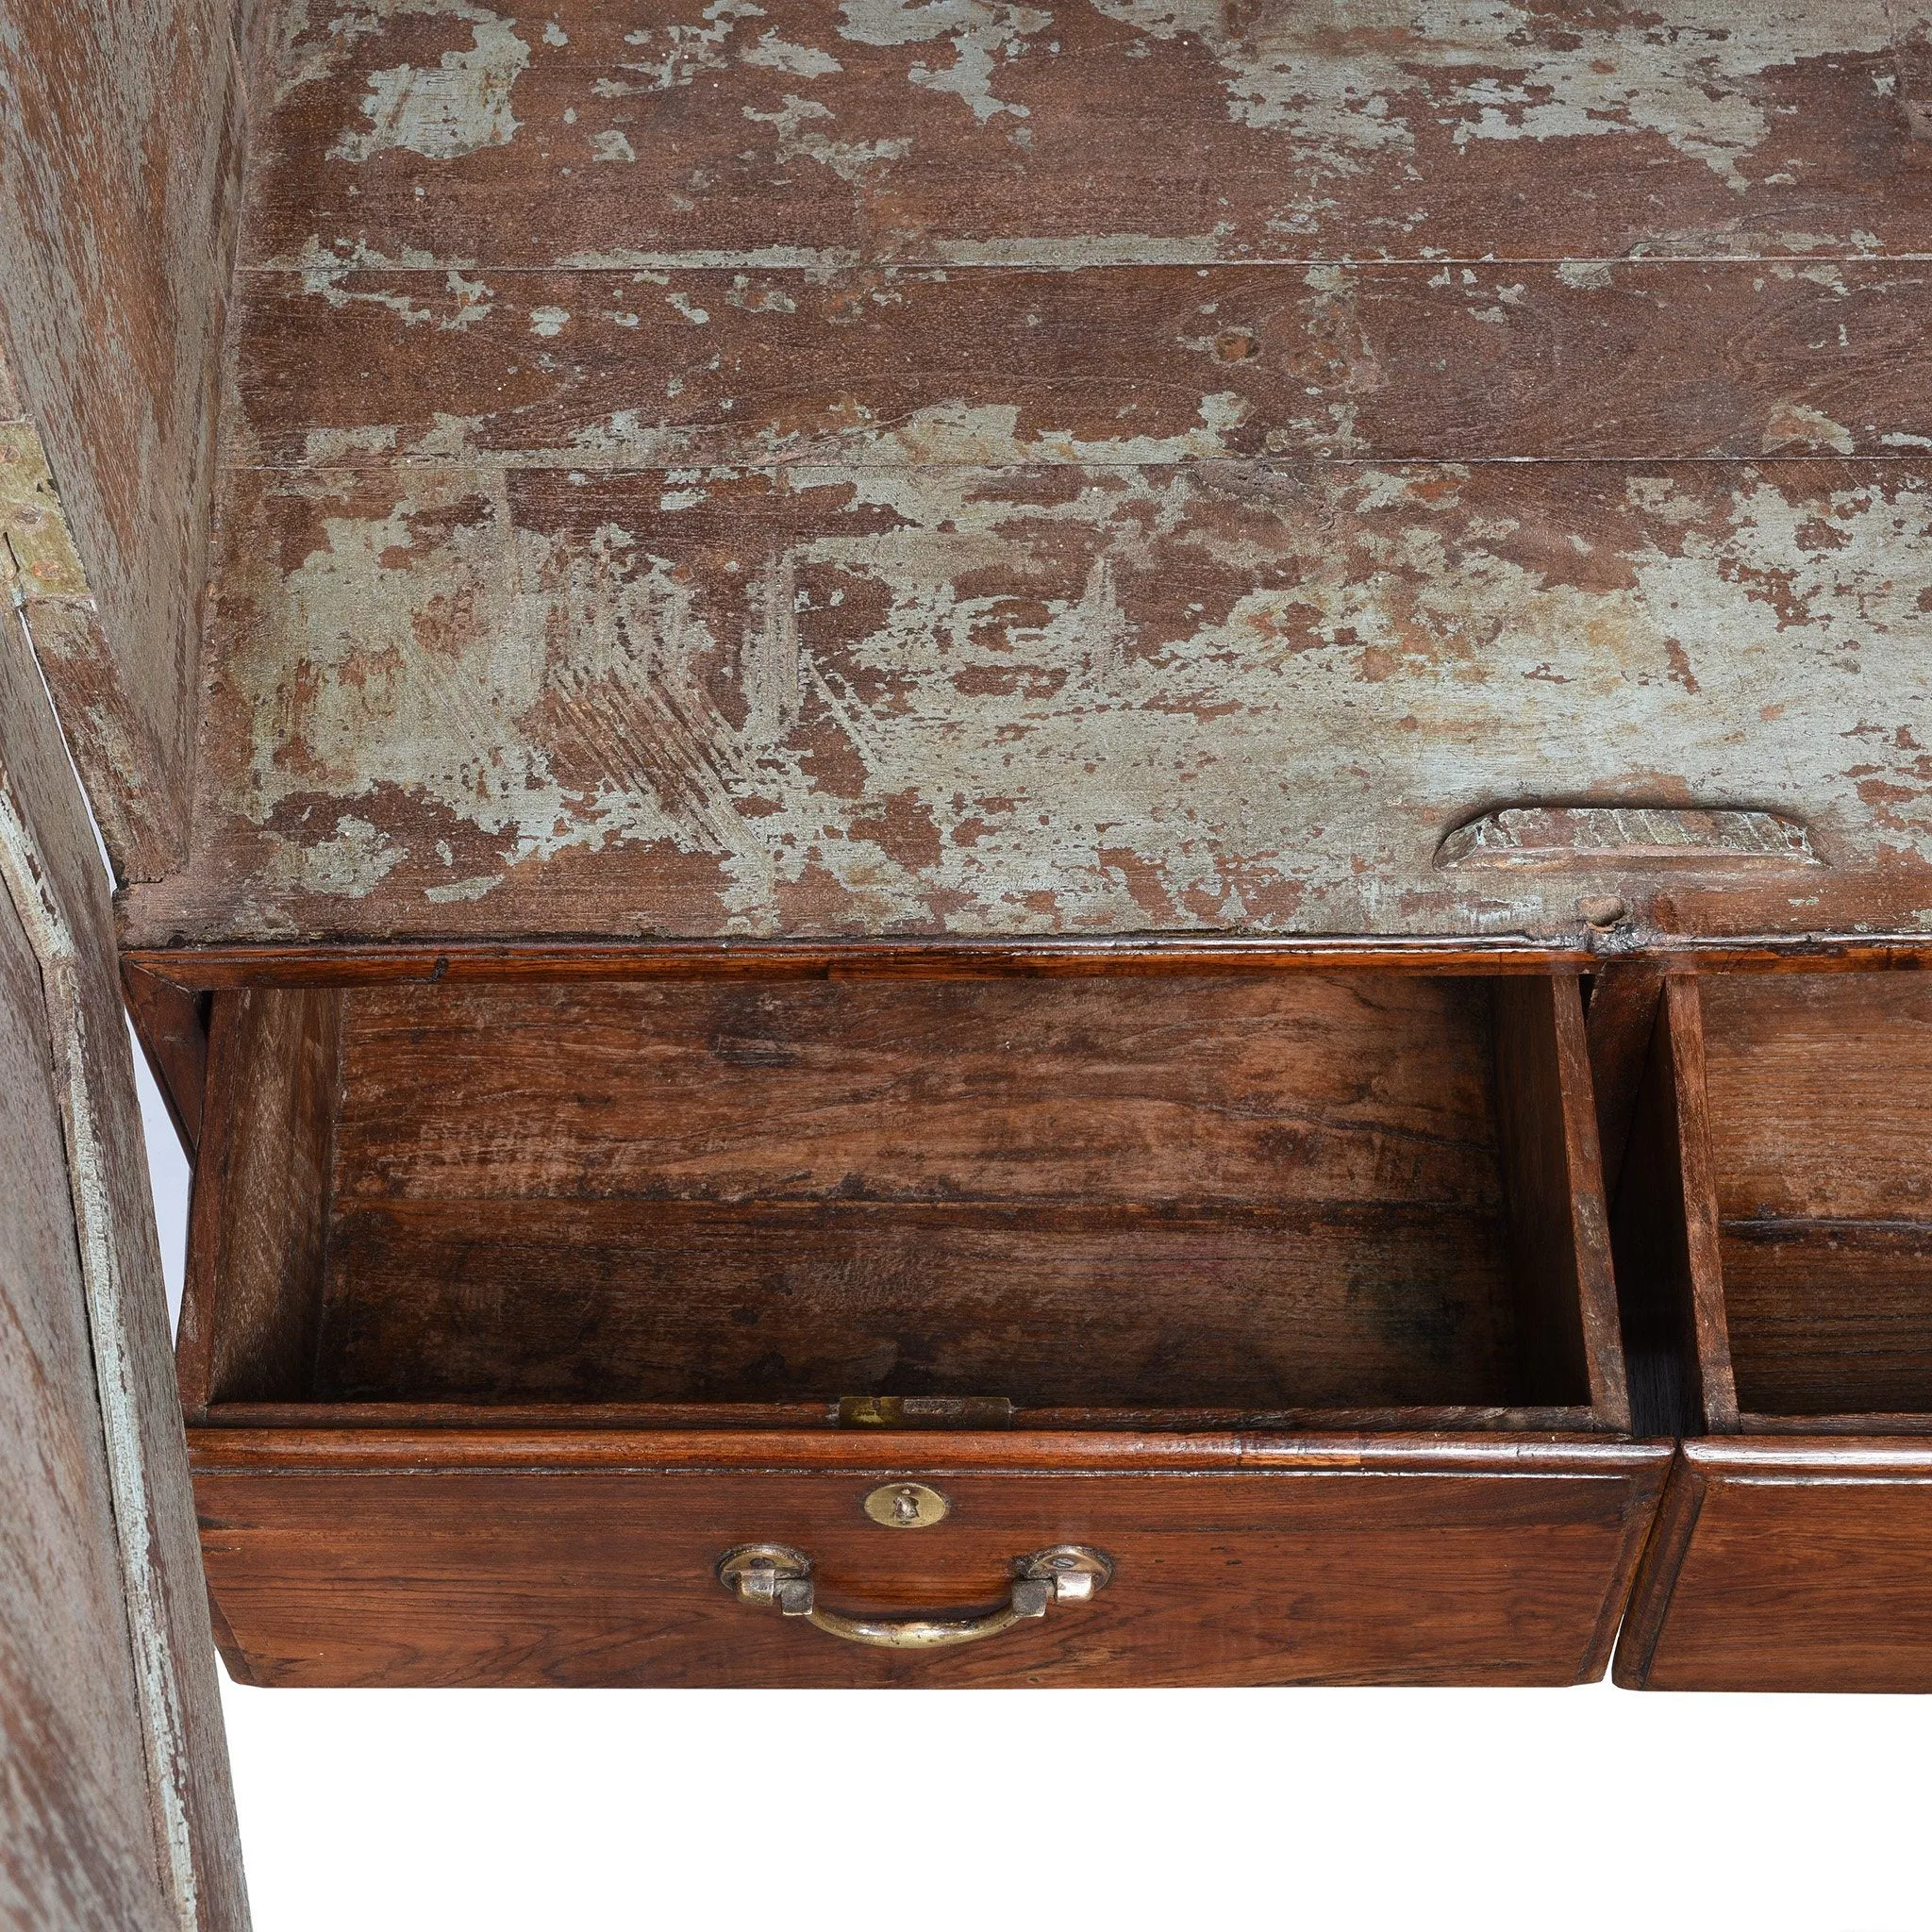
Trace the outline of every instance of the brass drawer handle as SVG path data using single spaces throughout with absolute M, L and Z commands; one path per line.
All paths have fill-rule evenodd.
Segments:
M 961 1644 L 994 1636 L 1025 1620 L 1044 1617 L 1051 1601 L 1085 1602 L 1108 1582 L 1112 1573 L 1111 1559 L 1092 1549 L 1072 1544 L 1051 1547 L 1016 1561 L 1008 1601 L 995 1608 L 969 1615 L 935 1616 L 913 1612 L 870 1616 L 843 1614 L 818 1607 L 810 1558 L 796 1548 L 761 1542 L 734 1548 L 717 1561 L 718 1580 L 743 1603 L 775 1604 L 784 1616 L 801 1618 L 829 1635 L 857 1643 L 891 1648 L 930 1649 Z

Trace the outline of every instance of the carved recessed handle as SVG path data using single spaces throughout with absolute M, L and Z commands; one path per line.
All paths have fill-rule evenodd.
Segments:
M 1100 1552 L 1079 1545 L 1058 1545 L 1015 1560 L 1008 1600 L 992 1609 L 958 1615 L 913 1613 L 850 1614 L 818 1607 L 810 1557 L 791 1546 L 760 1543 L 739 1546 L 721 1557 L 715 1570 L 721 1583 L 741 1601 L 755 1606 L 774 1604 L 784 1616 L 801 1618 L 820 1630 L 843 1641 L 880 1647 L 924 1649 L 949 1647 L 995 1636 L 1024 1621 L 1044 1617 L 1052 1602 L 1087 1602 L 1111 1579 L 1112 1562 Z

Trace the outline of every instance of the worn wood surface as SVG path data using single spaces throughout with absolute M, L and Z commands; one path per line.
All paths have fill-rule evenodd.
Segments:
M 1724 1281 L 1711 1155 L 1698 983 L 1683 974 L 1666 977 L 1653 1024 L 1643 1041 L 1624 1166 L 1612 1210 L 1611 1234 L 1635 1425 L 1641 1433 L 1688 1436 L 1739 1428 L 1739 1406 L 1725 1308 Z
M 30 613 L 41 658 L 117 872 L 131 879 L 155 879 L 179 864 L 187 851 L 223 339 L 239 211 L 245 107 L 227 0 L 106 0 L 79 8 L 58 0 L 11 0 L 0 53 L 0 347 L 10 360 L 22 408 L 45 445 L 86 576 Z
M 133 1069 L 114 968 L 107 881 L 92 829 L 21 625 L 0 620 L 0 976 L 4 976 L 0 1128 L 0 1364 L 8 1420 L 0 1453 L 0 1917 L 33 1925 L 170 1925 L 183 1932 L 245 1932 L 248 1918 Z
M 1662 989 L 1662 967 L 1650 961 L 1612 962 L 1592 976 L 1590 983 L 1587 1031 L 1605 1193 L 1610 1204 L 1615 1202 Z
M 231 1667 L 257 1682 L 289 1684 L 1074 1684 L 1373 1682 L 1572 1683 L 1600 1674 L 1669 1453 L 1659 1446 L 1304 1438 L 1299 1441 L 971 1438 L 893 1446 L 844 1437 L 653 1438 L 417 1438 L 383 1432 L 205 1431 L 193 1437 L 209 1573 Z M 712 1564 L 733 1543 L 767 1538 L 804 1546 L 818 1563 L 824 1601 L 844 1607 L 959 1607 L 1001 1597 L 1011 1558 L 1068 1539 L 1098 1544 L 1118 1561 L 1114 1582 L 1093 1601 L 990 1642 L 920 1656 L 857 1649 L 734 1603 L 713 1579 Z M 859 1510 L 876 1482 L 908 1474 L 937 1483 L 954 1503 L 944 1524 L 914 1535 L 879 1531 Z
M 1579 934 L 1578 897 L 1613 888 L 1642 927 L 1738 932 L 1918 921 L 1932 835 L 1923 754 L 1922 587 L 1932 578 L 1932 475 L 1908 462 L 1836 459 L 1751 467 L 1698 464 L 823 466 L 705 474 L 429 468 L 236 473 L 203 758 L 208 791 L 192 871 L 130 897 L 128 941 L 425 935 L 1015 935 L 1173 929 Z M 1494 799 L 1563 793 L 1681 804 L 1740 791 L 1805 819 L 1827 865 L 1792 873 L 1626 873 L 1607 856 L 1572 874 L 1439 871 L 1441 839 Z
M 1702 980 L 1717 1204 L 1722 1228 L 1724 1291 L 1740 1407 L 1785 1415 L 1932 1409 L 1932 991 L 1914 974 Z
M 1932 350 L 1922 325 L 1932 280 L 1923 263 L 1509 262 L 1190 268 L 1123 263 L 1093 271 L 870 266 L 834 270 L 702 269 L 462 274 L 425 267 L 250 275 L 237 325 L 237 409 L 229 459 L 290 470 L 405 461 L 593 470 L 832 461 L 879 464 L 1158 461 L 1307 456 L 1375 459 L 1890 455 L 1932 441 Z
M 1617 1680 L 1635 1689 L 1924 1692 L 1932 1689 L 1932 1602 L 1924 1584 L 1932 1559 L 1932 1446 L 1904 1439 L 1838 1437 L 1834 1439 L 1688 1442 L 1673 1474 L 1657 1537 L 1640 1577 L 1617 1660 Z
M 331 1167 L 341 1089 L 341 1001 L 325 992 L 227 994 L 213 1005 L 206 1139 L 195 1170 L 186 1281 L 176 1346 L 177 1374 L 184 1408 L 192 1417 L 216 1397 L 260 1400 L 300 1396 L 310 1388 L 322 1311 L 323 1260 L 330 1207 Z
M 1580 988 L 1574 978 L 1524 978 L 1492 982 L 1499 1149 L 1507 1202 L 1519 1339 L 1521 1389 L 1547 1400 L 1560 1389 L 1572 1402 L 1587 1398 L 1607 1427 L 1628 1430 L 1630 1416 L 1612 1274 Z
M 1579 899 L 1623 898 L 1624 936 L 1924 928 L 1932 922 L 1921 593 L 1932 577 L 1924 330 L 1932 144 L 1922 138 L 1920 11 L 1862 0 L 1743 11 L 1676 0 L 1656 18 L 1588 10 L 1077 0 L 1051 7 L 565 5 L 537 13 L 387 0 L 347 14 L 291 6 L 265 84 L 234 355 L 195 846 L 183 875 L 129 897 L 133 943 L 434 937 L 1513 932 L 1580 942 Z M 1442 866 L 1443 840 L 1487 810 L 1536 804 L 1774 808 L 1810 837 L 1788 867 L 1640 841 L 1535 868 Z
M 38 962 L 5 890 L 0 890 L 0 1079 L 7 1096 L 0 1133 L 0 1382 L 8 1436 L 0 1459 L 0 1920 L 21 1926 L 169 1925 L 174 1919 L 158 1868 L 144 1763 L 138 1746 L 137 1701 L 81 1272 L 67 1182 L 67 1158 Z
M 186 1154 L 192 1163 L 198 1147 L 206 1095 L 208 1046 L 207 997 L 169 977 L 123 962 L 121 976 L 123 993 L 140 1042 Z
M 874 261 L 1099 263 L 1260 259 L 1909 254 L 1932 248 L 1932 183 L 1910 108 L 1921 8 L 1866 0 L 1737 8 L 1681 0 L 1646 14 L 1585 8 L 1356 0 L 1111 0 L 1040 7 L 871 0 L 620 6 L 575 0 L 533 8 L 388 0 L 345 15 L 320 6 L 291 9 L 296 21 L 255 195 L 249 262 L 330 269 L 361 261 L 469 269 Z
M 478 1403 L 315 1401 L 226 1402 L 212 1405 L 195 1420 L 200 1426 L 246 1430 L 567 1431 L 579 1434 L 599 1430 L 693 1431 L 846 1429 L 840 1402 L 791 1399 L 752 1402 Z M 1144 1408 L 1014 1406 L 1009 1426 L 1034 1435 L 1076 1432 L 1196 1437 L 1241 1431 L 1426 1433 L 1449 1438 L 1482 1432 L 1572 1435 L 1595 1428 L 1593 1413 L 1581 1407 L 1472 1406 L 1256 1410 L 1177 1407 L 1163 1403 Z M 902 1441 L 926 1425 L 910 1422 L 891 1438 Z
M 181 1356 L 189 1405 L 270 1399 L 742 1402 L 859 1392 L 998 1394 L 1030 1406 L 1254 1409 L 1595 1402 L 1600 1425 L 1622 1426 L 1622 1385 L 1604 1260 L 1573 1252 L 1593 1220 L 1594 1148 L 1569 1144 L 1589 1108 L 1578 1007 L 1564 1089 L 1550 994 L 1492 1006 L 1484 980 L 1298 974 L 1278 978 L 408 989 L 217 994 L 211 1092 Z M 1544 1034 L 1505 1124 L 1535 1236 L 1512 1260 L 1498 1151 L 1497 1061 L 1517 1032 Z M 298 1043 L 340 1028 L 340 1058 L 311 1081 Z

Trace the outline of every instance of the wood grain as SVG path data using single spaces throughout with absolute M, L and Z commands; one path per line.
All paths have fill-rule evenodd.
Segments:
M 882 464 L 1136 461 L 1311 455 L 1343 458 L 1663 458 L 1889 454 L 1932 437 L 1932 356 L 1922 327 L 1932 275 L 1902 264 L 1624 262 L 1278 268 L 1121 266 L 1082 272 L 965 269 L 581 271 L 490 275 L 394 268 L 249 275 L 236 326 L 238 404 L 226 460 L 292 469 L 395 462 L 578 468 L 694 467 L 824 459 Z
M 0 891 L 37 969 L 38 1001 L 8 1024 L 38 1023 L 39 1053 L 9 1080 L 1 1142 L 27 1135 L 6 1193 L 24 1232 L 57 1212 L 66 1217 L 66 1261 L 44 1274 L 7 1278 L 8 1410 L 26 1418 L 0 1457 L 8 1603 L 0 1634 L 9 1682 L 0 1707 L 8 1760 L 0 1803 L 14 1814 L 0 1835 L 0 1859 L 19 1854 L 25 1890 L 47 1903 L 47 1923 L 151 1923 L 245 1932 L 248 1914 L 170 1343 L 167 1309 L 126 1024 L 116 979 L 108 884 L 93 829 L 22 628 L 0 623 Z M 148 1817 L 141 1869 L 125 1868 L 114 1898 L 90 1897 L 77 1860 L 124 1867 L 129 1852 L 115 1812 L 131 1785 Z M 105 1623 L 94 1583 L 103 1563 L 125 1613 Z M 52 1160 L 43 1108 L 52 1092 L 62 1158 Z
M 124 949 L 123 963 L 191 993 L 240 988 L 687 981 L 1067 979 L 1332 971 L 1471 975 L 1586 974 L 1604 961 L 1630 962 L 1639 946 L 1620 938 L 1607 948 L 1595 933 L 1570 945 L 1539 945 L 1521 938 L 1379 940 L 1363 936 L 1281 937 L 1133 935 L 1096 939 L 946 940 L 874 941 L 605 941 L 251 944 L 216 948 Z M 1642 955 L 1678 970 L 1824 973 L 1922 970 L 1932 962 L 1932 942 L 1899 934 L 1878 938 L 1795 936 L 1717 941 L 1645 935 Z
M 8 1450 L 0 1457 L 0 1894 L 20 1924 L 164 1924 L 172 1915 L 158 1868 L 144 1762 L 134 1741 L 137 1708 L 107 1465 L 67 1175 L 67 1158 L 38 963 L 5 889 L 0 887 L 0 1074 L 8 1098 L 0 1122 L 0 1385 L 8 1420 Z
M 491 1198 L 1131 1203 L 1297 1203 L 1391 1199 L 1498 1208 L 1488 987 L 1478 980 L 1306 974 L 1274 980 L 1199 977 L 1076 983 L 662 985 L 358 991 L 348 995 L 339 1174 L 344 1206 Z
M 1857 0 L 1712 18 L 1682 0 L 1642 17 L 1506 6 L 1482 14 L 1410 5 L 1064 4 L 963 10 L 775 0 L 753 17 L 682 0 L 648 9 L 581 0 L 492 12 L 483 22 L 389 2 L 349 15 L 314 14 L 288 43 L 256 184 L 248 261 L 297 269 L 408 261 L 468 273 L 589 260 L 623 267 L 991 260 L 1071 267 L 1154 260 L 1688 257 L 1925 252 L 1932 244 L 1932 183 L 1899 82 L 1917 47 L 1920 8 Z
M 1509 1219 L 1523 1388 L 1589 1401 L 1608 1426 L 1627 1430 L 1630 1419 L 1610 1265 L 1580 991 L 1574 979 L 1522 979 L 1492 982 L 1499 1139 Z
M 386 987 L 217 993 L 211 1091 L 179 1358 L 189 1411 L 265 1401 L 753 1404 L 860 1393 L 1002 1395 L 1030 1407 L 1174 1414 L 1567 1406 L 1615 1430 L 1624 1418 L 1575 982 L 1307 974 L 1255 977 Z M 1508 1187 L 1498 1160 L 1498 1086 L 1507 1086 Z M 1505 1209 L 1535 1237 L 1511 1245 Z
M 1591 978 L 1588 1009 L 1588 1040 L 1606 1198 L 1614 1205 L 1662 992 L 1663 969 L 1650 961 L 1615 961 Z
M 1724 1239 L 1724 1270 L 1740 1401 L 1750 1409 L 1787 1416 L 1904 1412 L 1932 1417 L 1932 1225 L 1925 1223 L 1816 1222 L 1727 1223 Z
M 1550 1245 L 1578 1240 L 1569 1198 L 1594 1189 L 1594 1150 L 1566 1141 L 1588 1087 L 1558 1092 L 1555 1036 L 1538 1054 L 1541 1104 L 1511 1117 L 1514 1143 L 1563 1196 L 1541 1200 L 1548 1232 L 1512 1291 L 1494 1101 L 1496 1028 L 1554 1028 L 1549 993 L 1493 1014 L 1481 979 L 1298 974 L 1274 978 L 408 987 L 217 994 L 212 1086 L 181 1355 L 189 1407 L 268 1399 L 752 1403 L 861 1392 L 999 1394 L 1037 1407 L 1259 1410 L 1597 1403 L 1599 1425 L 1620 1426 L 1621 1372 L 1598 1318 L 1583 1346 L 1577 1262 Z M 1575 1340 L 1571 1373 L 1519 1342 L 1517 1299 Z M 1579 1079 L 1580 1007 L 1567 1075 Z M 328 1068 L 302 1072 L 318 1041 Z
M 1314 1210 L 1040 1206 L 717 1206 L 523 1201 L 362 1208 L 336 1218 L 314 1393 L 357 1399 L 744 1400 L 858 1393 L 1003 1395 L 1028 1405 L 1261 1410 L 1580 1400 L 1589 1391 L 1517 1362 L 1502 1216 L 1440 1206 Z
M 1656 1023 L 1648 1035 L 1611 1229 L 1626 1356 L 1630 1372 L 1635 1426 L 1642 1433 L 1689 1435 L 1737 1430 L 1739 1401 L 1734 1374 L 1707 1106 L 1699 979 L 1674 974 L 1665 977 Z
M 223 337 L 239 211 L 245 107 L 225 0 L 73 8 L 55 0 L 23 0 L 10 8 L 0 75 L 0 331 L 24 408 L 49 453 L 92 594 L 48 601 L 32 617 L 42 662 L 118 874 L 155 879 L 179 864 L 187 849 L 197 707 L 201 595 L 207 574 Z
M 1765 464 L 1248 465 L 816 466 L 689 474 L 450 468 L 234 474 L 201 765 L 203 807 L 189 871 L 128 895 L 129 943 L 535 937 L 1016 938 L 1156 932 L 1524 934 L 1542 944 L 1579 942 L 1581 896 L 1623 897 L 1632 930 L 1733 936 L 1919 924 L 1932 844 L 1919 741 L 1918 584 L 1932 572 L 1932 479 L 1915 461 L 1827 459 Z M 1607 853 L 1568 873 L 1445 873 L 1435 862 L 1443 837 L 1500 800 L 1546 796 L 1557 771 L 1566 797 L 1679 805 L 1740 793 L 1806 822 L 1827 862 L 1792 878 L 1628 869 Z
M 208 1044 L 208 999 L 172 978 L 122 962 L 122 990 L 137 1037 L 185 1152 L 192 1163 L 199 1142 L 206 1093 Z
M 1780 1415 L 1932 1410 L 1932 994 L 1915 976 L 1870 974 L 1840 986 L 1825 977 L 1704 982 L 1710 1110 L 1731 1348 L 1743 1408 Z
M 597 1461 L 548 1438 L 528 1473 L 425 1474 L 406 1441 L 341 1431 L 276 1441 L 273 1465 L 253 1472 L 236 1430 L 195 1436 L 210 1582 L 242 1670 L 262 1682 L 294 1684 L 1025 1684 L 1583 1681 L 1599 1674 L 1668 1454 L 1638 1446 L 1284 1443 L 1247 1474 L 1151 1460 L 1129 1440 L 1096 1461 L 1008 1439 L 1002 1465 L 989 1468 L 980 1439 L 882 1462 L 878 1441 L 841 1444 L 840 1472 L 794 1461 L 785 1437 L 744 1437 L 751 1467 L 658 1465 L 660 1437 L 595 1443 Z M 711 1565 L 735 1541 L 777 1537 L 811 1551 L 826 1601 L 853 1607 L 949 1607 L 998 1599 L 1012 1557 L 1065 1539 L 1097 1543 L 1117 1559 L 1115 1582 L 1091 1604 L 1002 1641 L 918 1657 L 844 1646 L 735 1604 L 712 1579 Z M 915 1471 L 945 1490 L 954 1511 L 929 1537 L 885 1537 L 858 1510 L 875 1482 Z
M 1687 1543 L 1680 1567 L 1647 1565 L 1631 1614 L 1632 1650 L 1627 1668 L 1620 1651 L 1618 1677 L 1634 1688 L 1868 1692 L 1932 1690 L 1932 1608 L 1924 1583 L 1932 1556 L 1932 1447 L 1908 1439 L 1842 1438 L 1686 1443 L 1663 1517 L 1681 1525 L 1672 1543 Z
M 191 1241 L 176 1356 L 182 1401 L 191 1415 L 213 1400 L 289 1398 L 305 1392 L 310 1384 L 322 1315 L 324 1252 L 327 1232 L 335 1132 L 341 1094 L 341 997 L 327 992 L 242 992 L 220 996 L 214 1003 L 210 1047 L 211 1104 L 191 1206 Z
M 1932 980 L 1908 974 L 1857 975 L 1846 981 L 1800 974 L 1763 979 L 1710 978 L 1703 986 L 1712 1137 L 1718 1165 L 1719 1208 L 1724 1222 L 1812 1220 L 1932 1221 Z

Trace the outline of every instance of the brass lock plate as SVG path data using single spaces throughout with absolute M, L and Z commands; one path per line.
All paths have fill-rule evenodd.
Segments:
M 871 1491 L 863 1501 L 864 1513 L 873 1521 L 888 1527 L 922 1527 L 937 1524 L 950 1512 L 949 1500 L 941 1492 L 925 1484 L 909 1481 L 888 1483 Z

